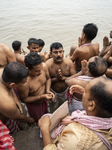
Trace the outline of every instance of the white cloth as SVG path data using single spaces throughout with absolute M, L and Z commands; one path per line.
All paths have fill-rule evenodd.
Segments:
M 52 88 L 51 91 L 52 92 L 55 94 L 55 98 L 54 102 L 48 102 L 48 112 L 50 113 L 54 112 L 57 108 L 63 104 L 66 100 L 65 96 L 68 89 L 68 87 L 66 90 L 60 93 L 55 92 Z
M 71 103 L 69 105 L 69 109 L 70 115 L 73 111 L 80 110 L 84 110 L 82 104 L 82 99 L 79 99 L 74 96 L 73 97 Z

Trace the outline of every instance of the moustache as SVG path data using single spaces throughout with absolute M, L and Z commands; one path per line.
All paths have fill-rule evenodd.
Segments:
M 63 58 L 59 56 L 55 59 L 58 59 Z

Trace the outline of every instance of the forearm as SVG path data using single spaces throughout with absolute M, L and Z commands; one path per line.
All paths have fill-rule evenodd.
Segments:
M 110 69 L 108 68 L 105 74 L 106 76 L 112 79 L 112 69 Z
M 49 129 L 41 129 L 42 136 L 43 140 L 43 147 L 47 146 L 49 144 L 53 144 L 50 134 Z
M 46 92 L 47 94 L 50 90 L 51 84 L 51 78 L 49 78 L 46 82 Z
M 110 51 L 108 51 L 105 55 L 105 56 L 102 57 L 107 61 L 111 55 Z
M 103 57 L 107 52 L 106 48 L 107 50 L 107 47 L 103 47 L 100 53 L 99 52 L 99 56 Z
M 21 122 L 30 123 L 30 118 L 25 116 L 26 115 L 21 114 L 15 119 L 13 119 L 18 121 Z
M 43 95 L 33 96 L 29 96 L 26 98 L 21 98 L 21 101 L 24 103 L 29 103 L 36 102 L 40 102 L 43 98 L 44 100 L 44 93 Z
M 78 72 L 78 73 L 66 78 L 66 80 L 67 80 L 77 77 L 81 75 L 83 75 L 82 71 Z

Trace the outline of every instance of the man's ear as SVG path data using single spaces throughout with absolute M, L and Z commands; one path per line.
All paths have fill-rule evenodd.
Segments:
M 89 100 L 88 107 L 88 111 L 94 111 L 96 107 L 96 104 L 94 100 L 90 101 Z
M 30 49 L 28 45 L 27 47 L 29 49 Z
M 9 87 L 11 88 L 15 88 L 15 84 L 16 85 L 13 81 L 13 83 L 10 83 Z

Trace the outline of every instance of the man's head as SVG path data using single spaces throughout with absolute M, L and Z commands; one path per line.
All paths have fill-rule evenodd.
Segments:
M 21 50 L 21 42 L 19 41 L 14 41 L 12 44 L 12 49 L 13 47 L 14 51 L 18 51 Z
M 33 53 L 29 53 L 29 54 L 25 56 L 25 64 L 27 68 L 28 66 L 29 74 L 32 76 L 39 76 L 42 72 L 43 65 L 42 62 L 41 56 L 35 52 L 31 52 Z
M 61 43 L 55 42 L 56 43 L 52 43 L 50 47 L 50 54 L 51 54 L 53 59 L 55 63 L 61 63 L 63 60 L 63 56 L 64 52 L 63 47 Z
M 110 38 L 112 38 L 112 29 L 110 32 Z
M 45 42 L 41 39 L 37 39 L 39 43 L 39 48 L 38 52 L 41 52 L 45 44 Z
M 95 56 L 91 58 L 90 58 L 88 62 L 88 66 L 90 74 L 94 77 L 98 77 L 103 75 L 107 70 L 107 63 L 105 59 L 99 56 Z
M 89 23 L 85 25 L 83 29 L 83 35 L 84 33 L 88 41 L 89 39 L 90 41 L 94 39 L 96 37 L 98 30 L 97 26 L 96 25 L 92 23 Z
M 82 100 L 83 106 L 87 113 L 89 115 L 105 118 L 107 118 L 112 117 L 112 80 L 106 77 L 98 77 L 100 78 L 96 78 L 90 81 L 87 85 L 85 89 L 85 92 L 84 92 Z
M 5 83 L 10 83 L 12 87 L 13 84 L 13 88 L 15 85 L 21 85 L 21 86 L 26 82 L 28 74 L 28 71 L 25 66 L 24 67 L 21 63 L 15 62 L 10 62 L 4 69 L 2 74 L 2 78 Z
M 26 47 L 30 50 L 30 54 L 32 52 L 38 52 L 39 48 L 39 41 L 35 38 L 30 38 L 28 41 L 28 46 Z

